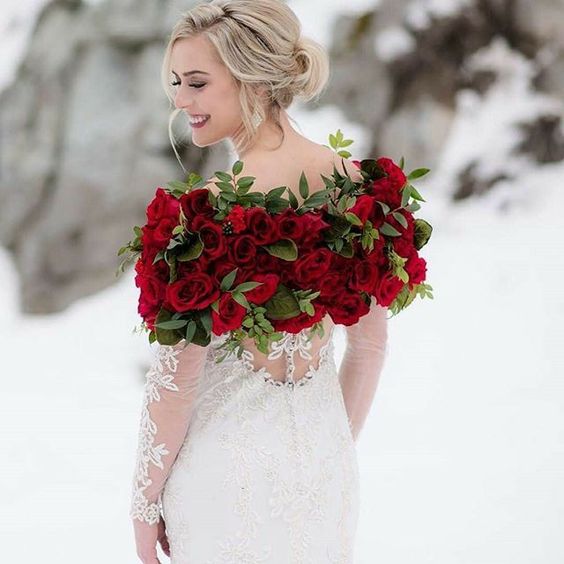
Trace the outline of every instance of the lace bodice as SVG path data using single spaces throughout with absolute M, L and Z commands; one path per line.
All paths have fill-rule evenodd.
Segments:
M 287 402 L 297 406 L 306 391 L 315 389 L 315 394 L 323 392 L 323 370 L 333 362 L 333 340 L 334 326 L 330 318 L 326 316 L 323 336 L 306 329 L 297 334 L 285 333 L 282 339 L 272 343 L 268 354 L 257 351 L 253 343 L 247 343 L 240 359 L 234 354 L 226 356 L 223 367 L 210 367 L 217 359 L 217 346 L 229 335 L 213 336 L 209 346 L 203 347 L 182 342 L 174 346 L 153 344 L 154 358 L 146 376 L 139 429 L 137 458 L 133 480 L 133 488 L 130 517 L 151 524 L 158 523 L 162 510 L 161 495 L 169 474 L 187 434 L 194 411 L 199 409 L 201 415 L 207 411 L 206 402 L 210 394 L 220 394 L 218 401 L 225 404 L 225 409 L 232 409 L 229 398 L 234 385 L 244 385 L 250 375 L 253 381 L 262 380 L 274 389 L 278 389 Z M 386 309 L 374 304 L 371 311 L 352 326 L 346 327 L 347 347 L 337 376 L 354 440 L 366 419 L 376 388 L 383 363 L 387 338 Z M 318 385 L 312 387 L 306 384 L 316 381 Z
M 263 377 L 265 381 L 275 386 L 284 387 L 302 386 L 310 379 L 315 371 L 326 358 L 333 335 L 334 324 L 326 317 L 323 337 L 313 333 L 308 327 L 297 333 L 282 332 L 283 336 L 280 340 L 271 342 L 270 352 L 266 355 L 259 351 L 250 344 L 250 340 L 245 342 L 240 361 L 242 365 L 252 372 Z M 212 346 L 219 348 L 228 336 L 227 334 L 218 337 L 214 336 L 211 341 Z

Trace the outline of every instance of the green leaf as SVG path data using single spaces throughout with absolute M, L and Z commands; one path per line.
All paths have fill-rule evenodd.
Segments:
M 302 171 L 299 182 L 299 192 L 303 199 L 304 199 L 308 198 L 309 194 L 309 188 L 308 184 L 307 179 L 304 172 Z
M 167 183 L 167 187 L 168 187 L 173 191 L 177 190 L 183 192 L 184 192 L 189 189 L 188 188 L 188 184 L 178 181 L 172 181 Z
M 247 281 L 240 284 L 232 291 L 236 292 L 235 291 L 243 292 L 251 290 L 260 285 L 264 284 L 264 282 L 251 281 Z
M 414 245 L 418 251 L 427 243 L 431 236 L 432 232 L 432 226 L 426 221 L 420 218 L 417 218 L 414 223 Z
M 263 246 L 264 249 L 271 255 L 280 258 L 287 261 L 293 261 L 297 259 L 298 253 L 297 247 L 294 241 L 290 239 L 284 238 L 272 244 Z
M 191 343 L 196 331 L 197 325 L 196 327 L 196 323 L 194 320 L 190 320 L 187 326 L 185 337 L 187 343 Z
M 348 221 L 355 225 L 357 225 L 361 226 L 362 222 L 358 216 L 352 212 L 346 212 L 345 215 Z
M 232 171 L 233 175 L 238 175 L 241 173 L 244 164 L 240 159 L 233 164 Z
M 237 200 L 237 196 L 235 193 L 225 191 L 227 192 L 222 192 L 221 197 L 230 202 L 236 202 Z
M 403 188 L 402 190 L 401 207 L 406 207 L 407 204 L 411 196 L 411 190 L 412 186 L 410 184 L 406 184 Z
M 408 180 L 411 180 L 419 178 L 427 174 L 430 170 L 431 169 L 425 168 L 419 168 L 414 170 L 407 176 Z
M 176 330 L 159 326 L 162 324 L 171 321 L 172 313 L 164 308 L 161 308 L 155 321 L 155 327 L 157 339 L 160 344 L 167 345 L 176 345 L 180 340 L 180 336 Z M 179 320 L 173 320 L 173 323 L 178 323 Z
M 206 308 L 200 315 L 200 321 L 205 331 L 209 333 L 212 329 L 212 320 L 211 313 L 210 309 Z
M 286 186 L 281 186 L 271 189 L 266 195 L 266 200 L 269 200 L 275 198 L 280 198 L 283 194 L 287 188 Z
M 380 229 L 380 233 L 381 231 L 384 235 L 393 236 L 400 236 L 401 234 L 400 232 L 396 230 L 393 226 L 386 222 L 385 222 L 381 225 Z
M 339 254 L 347 258 L 352 258 L 354 254 L 354 250 L 350 241 L 344 240 L 341 239 L 342 244 L 340 247 Z
M 184 262 L 197 259 L 203 253 L 204 245 L 198 232 L 197 237 L 187 248 L 184 252 L 177 257 L 178 262 Z
M 251 187 L 255 180 L 255 177 L 249 176 L 244 176 L 246 177 L 242 177 L 237 180 L 237 186 L 242 189 L 245 189 Z
M 235 291 L 231 294 L 234 300 L 247 309 L 250 309 L 250 305 L 243 293 L 236 291 Z
M 292 208 L 297 209 L 299 207 L 299 203 L 296 197 L 289 187 L 288 189 L 287 187 L 288 193 L 288 197 L 290 204 Z
M 185 326 L 188 322 L 186 319 L 172 319 L 169 321 L 163 321 L 160 323 L 155 323 L 155 327 L 159 327 L 162 329 L 179 329 Z
M 225 182 L 231 182 L 232 180 L 232 176 L 227 173 L 223 171 L 217 171 L 214 173 L 217 178 Z
M 403 172 L 405 165 L 405 159 L 403 155 L 400 160 L 399 165 L 400 168 Z
M 236 267 L 223 278 L 220 284 L 220 288 L 223 292 L 228 291 L 231 287 L 236 277 L 237 271 L 238 271 L 238 267 Z
M 160 260 L 164 258 L 164 251 L 159 251 L 156 255 L 154 259 L 153 260 L 153 265 Z
M 338 143 L 336 137 L 332 134 L 330 134 L 329 137 L 329 143 L 330 141 L 331 148 L 336 149 L 338 145 Z
M 414 186 L 411 186 L 412 197 L 417 200 L 421 201 L 425 201 L 424 199 L 415 188 Z
M 299 315 L 301 311 L 299 307 L 299 304 L 292 291 L 283 284 L 279 284 L 275 293 L 264 305 L 268 313 L 268 318 L 276 320 L 286 320 Z
M 393 212 L 392 214 L 395 219 L 401 224 L 404 229 L 407 229 L 408 225 L 407 219 L 405 217 L 402 213 L 398 212 Z
M 234 192 L 234 188 L 232 184 L 228 182 L 216 182 L 215 184 L 219 187 L 222 192 L 226 192 L 230 193 Z
M 325 189 L 313 193 L 313 194 L 302 203 L 303 207 L 308 208 L 317 207 L 327 202 L 327 201 L 331 194 L 331 190 Z

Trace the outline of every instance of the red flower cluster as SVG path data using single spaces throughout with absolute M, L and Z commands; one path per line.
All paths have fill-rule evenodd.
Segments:
M 336 324 L 351 325 L 369 311 L 371 295 L 381 306 L 388 307 L 406 285 L 390 268 L 389 252 L 393 251 L 407 260 L 404 267 L 409 277 L 409 289 L 425 280 L 426 262 L 418 254 L 414 244 L 414 220 L 412 214 L 401 207 L 402 189 L 408 181 L 403 171 L 388 158 L 380 158 L 376 162 L 385 175 L 363 184 L 363 192 L 349 210 L 358 217 L 363 226 L 352 225 L 351 231 L 361 233 L 368 219 L 377 230 L 386 222 L 399 232 L 399 236 L 389 237 L 380 233 L 371 250 L 365 249 L 358 238 L 353 240 L 354 255 L 349 258 L 330 249 L 324 236 L 332 226 L 332 216 L 328 214 L 327 205 L 298 214 L 291 206 L 273 215 L 260 206 L 245 207 L 236 203 L 221 222 L 214 218 L 218 210 L 210 204 L 208 189 L 202 188 L 194 189 L 178 197 L 159 187 L 147 210 L 147 223 L 141 230 L 142 253 L 135 265 L 135 282 L 140 291 L 138 310 L 150 330 L 154 330 L 155 321 L 162 307 L 172 313 L 189 313 L 211 311 L 212 332 L 217 335 L 240 328 L 248 309 L 233 298 L 232 292 L 220 290 L 221 279 L 237 268 L 233 286 L 246 282 L 262 282 L 258 286 L 243 293 L 250 304 L 266 304 L 275 294 L 280 283 L 291 290 L 311 290 L 320 294 L 312 300 L 313 316 L 303 312 L 290 319 L 268 319 L 276 331 L 297 332 L 318 322 L 328 313 Z M 203 247 L 201 254 L 195 259 L 176 262 L 176 275 L 172 284 L 169 264 L 163 258 L 154 260 L 169 247 L 175 228 L 182 224 L 189 234 L 199 234 Z M 299 251 L 296 260 L 285 260 L 268 252 L 265 247 L 289 238 Z M 405 217 L 407 228 L 391 214 L 386 214 L 378 202 L 382 202 Z M 217 311 L 210 306 L 216 301 Z M 352 161 L 360 168 L 361 161 Z

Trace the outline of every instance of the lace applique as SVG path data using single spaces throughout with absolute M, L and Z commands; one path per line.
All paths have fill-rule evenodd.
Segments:
M 297 350 L 301 357 L 307 360 L 312 360 L 312 356 L 310 352 L 312 344 L 310 335 L 306 332 L 307 328 L 295 334 L 291 333 L 285 333 L 283 338 L 278 341 L 271 342 L 271 350 L 266 358 L 269 360 L 275 360 L 285 353 L 287 362 L 286 371 L 286 379 L 283 381 L 275 379 L 265 366 L 255 370 L 254 362 L 255 358 L 253 352 L 249 350 L 243 350 L 240 361 L 245 368 L 252 374 L 262 377 L 264 381 L 274 386 L 279 387 L 291 388 L 303 386 L 322 370 L 323 366 L 327 361 L 327 356 L 333 349 L 329 350 L 333 342 L 332 335 L 334 326 L 332 326 L 328 340 L 319 348 L 319 358 L 317 368 L 309 363 L 308 369 L 304 375 L 296 381 L 294 379 L 295 365 L 294 360 L 294 354 Z
M 169 346 L 158 346 L 153 363 L 146 375 L 146 379 L 138 438 L 137 461 L 133 481 L 133 492 L 129 518 L 147 522 L 151 525 L 159 522 L 162 506 L 161 498 L 151 503 L 145 496 L 144 491 L 153 483 L 149 476 L 149 463 L 153 464 L 163 470 L 162 456 L 169 454 L 164 443 L 154 445 L 157 426 L 150 417 L 149 404 L 154 401 L 161 401 L 159 390 L 163 388 L 172 391 L 180 391 L 173 380 L 178 364 L 178 359 L 176 355 L 182 350 Z

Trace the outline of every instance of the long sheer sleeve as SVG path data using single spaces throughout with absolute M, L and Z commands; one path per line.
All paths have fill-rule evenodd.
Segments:
M 138 437 L 137 457 L 133 481 L 133 487 L 130 511 L 130 517 L 151 525 L 158 522 L 162 508 L 161 494 L 173 464 L 185 438 L 193 411 L 199 382 L 204 369 L 207 348 L 182 341 L 176 345 L 172 346 L 156 344 L 153 361 L 146 375 Z
M 346 332 L 346 347 L 342 362 L 339 368 L 339 379 L 341 386 L 345 405 L 353 437 L 355 442 L 363 427 L 373 401 L 383 367 L 387 349 L 387 309 L 375 303 L 373 297 L 369 313 L 359 319 L 355 325 L 345 326 Z

